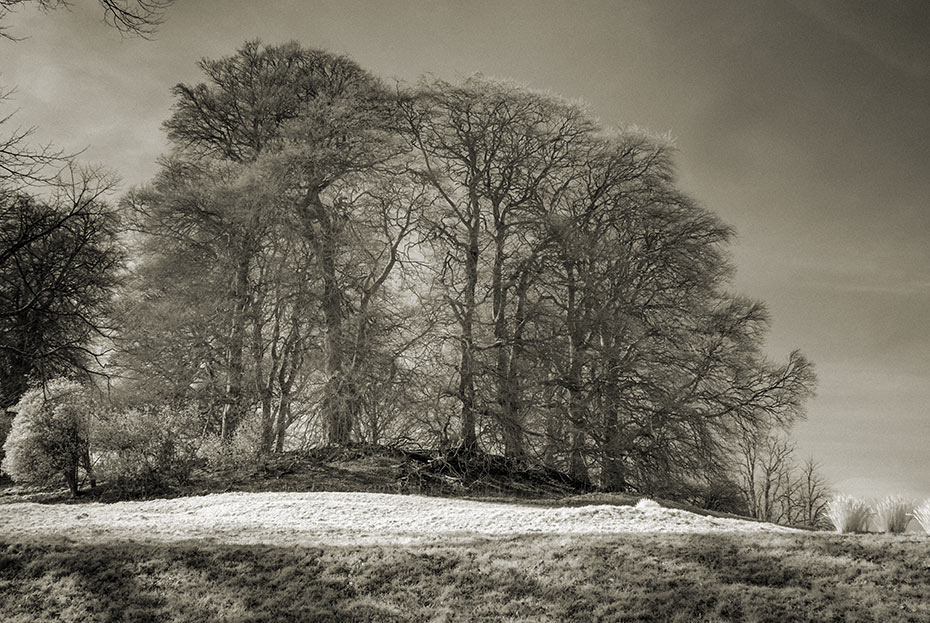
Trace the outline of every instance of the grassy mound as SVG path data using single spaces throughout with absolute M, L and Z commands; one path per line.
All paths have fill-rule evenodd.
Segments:
M 478 453 L 430 453 L 380 446 L 358 444 L 345 447 L 329 447 L 273 455 L 231 466 L 196 469 L 189 481 L 156 489 L 138 490 L 115 489 L 104 482 L 94 490 L 85 490 L 82 496 L 85 500 L 108 501 L 162 497 L 174 497 L 228 492 L 313 491 L 396 493 L 417 493 L 435 495 L 497 497 L 528 499 L 556 498 L 585 493 L 587 488 L 560 472 L 529 462 Z M 0 493 L 7 501 L 69 502 L 69 493 L 62 488 L 38 488 L 7 486 Z

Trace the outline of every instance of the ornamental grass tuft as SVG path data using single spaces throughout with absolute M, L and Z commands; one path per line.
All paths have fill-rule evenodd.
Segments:
M 899 534 L 905 531 L 912 515 L 915 506 L 914 502 L 903 497 L 899 496 L 889 496 L 877 504 L 875 508 L 874 520 L 877 528 L 879 531 L 891 534 Z
M 921 527 L 925 532 L 930 533 L 930 499 L 928 499 L 914 509 L 911 514 L 911 517 L 916 520 Z
M 832 499 L 828 505 L 827 515 L 839 533 L 853 533 L 864 532 L 868 530 L 869 522 L 872 512 L 868 504 L 860 499 L 845 495 L 838 495 Z

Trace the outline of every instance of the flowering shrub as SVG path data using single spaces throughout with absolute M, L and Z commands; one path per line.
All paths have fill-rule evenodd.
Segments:
M 247 414 L 240 422 L 232 438 L 224 440 L 217 435 L 207 436 L 202 442 L 198 451 L 198 455 L 210 469 L 233 469 L 254 463 L 258 457 L 262 434 L 260 418 L 255 414 Z

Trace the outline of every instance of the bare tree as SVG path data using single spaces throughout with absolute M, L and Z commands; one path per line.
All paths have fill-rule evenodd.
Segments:
M 111 297 L 124 256 L 117 237 L 119 219 L 103 198 L 112 188 L 112 179 L 93 172 L 69 168 L 50 197 L 39 198 L 16 191 L 3 191 L 0 195 L 0 380 L 3 386 L 0 406 L 7 407 L 18 399 L 26 389 L 28 379 L 42 380 L 61 375 L 99 374 L 113 333 L 108 314 Z
M 814 528 L 823 526 L 829 491 L 816 463 L 811 457 L 800 465 L 795 460 L 796 449 L 783 430 L 760 429 L 751 431 L 747 430 L 738 441 L 735 456 L 735 471 L 737 484 L 746 502 L 750 515 L 760 520 L 791 525 L 801 525 Z
M 104 11 L 104 20 L 107 24 L 125 34 L 147 38 L 152 36 L 164 21 L 166 10 L 172 5 L 174 0 L 97 0 Z M 0 0 L 0 20 L 15 9 L 31 5 L 43 11 L 49 11 L 61 8 L 68 8 L 74 3 L 70 0 Z M 16 36 L 12 34 L 4 27 L 0 27 L 0 39 L 17 40 Z
M 425 195 L 405 173 L 404 146 L 394 138 L 393 95 L 347 58 L 290 44 L 269 47 L 250 41 L 233 56 L 201 63 L 208 82 L 175 87 L 176 109 L 165 125 L 176 152 L 139 211 L 148 233 L 205 245 L 224 258 L 226 319 L 221 373 L 225 378 L 225 420 L 233 427 L 257 396 L 265 419 L 265 446 L 287 418 L 272 415 L 271 396 L 287 394 L 304 359 L 301 345 L 319 337 L 324 356 L 309 363 L 325 380 L 320 404 L 331 444 L 351 442 L 366 389 L 365 368 L 374 341 L 374 328 L 392 288 L 392 275 L 405 258 Z M 206 169 L 215 169 L 219 177 L 211 173 L 194 191 L 189 185 Z
M 826 514 L 831 494 L 828 484 L 820 472 L 820 464 L 810 457 L 798 469 L 799 474 L 797 478 L 796 497 L 793 506 L 799 509 L 793 522 L 813 528 L 822 528 L 827 525 Z
M 0 137 L 0 187 L 22 189 L 30 187 L 46 187 L 57 182 L 58 173 L 73 161 L 74 156 L 67 154 L 49 144 L 38 146 L 31 145 L 30 140 L 36 131 L 36 127 L 13 127 L 15 111 L 0 117 L 0 130 L 10 129 L 8 133 Z M 0 90 L 0 104 L 8 103 L 15 90 Z
M 459 355 L 457 396 L 461 406 L 460 444 L 466 450 L 477 449 L 479 415 L 489 413 L 500 434 L 501 444 L 506 455 L 517 456 L 524 454 L 524 414 L 521 405 L 521 339 L 526 317 L 526 298 L 534 274 L 544 220 L 539 197 L 570 164 L 569 156 L 594 128 L 579 108 L 524 89 L 474 76 L 459 86 L 442 82 L 424 83 L 406 108 L 406 122 L 411 144 L 421 157 L 422 178 L 429 182 L 439 197 L 425 233 L 437 255 L 439 279 L 458 326 Z M 478 376 L 487 376 L 495 387 L 495 396 L 484 399 L 476 387 Z M 493 354 L 489 362 L 483 354 Z

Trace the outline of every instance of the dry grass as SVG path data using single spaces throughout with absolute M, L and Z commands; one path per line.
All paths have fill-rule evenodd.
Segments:
M 199 541 L 170 544 L 109 543 L 90 546 L 68 542 L 0 543 L 0 619 L 12 623 L 123 621 L 209 622 L 255 621 L 661 621 L 680 622 L 721 621 L 797 623 L 819 621 L 930 621 L 930 541 L 923 537 L 849 536 L 818 534 L 766 535 L 652 535 L 599 537 L 528 537 L 483 540 L 464 544 L 409 547 L 310 547 L 236 546 Z

